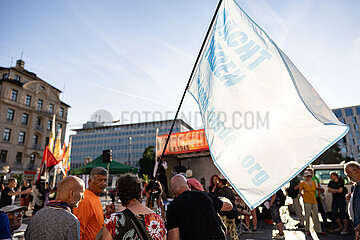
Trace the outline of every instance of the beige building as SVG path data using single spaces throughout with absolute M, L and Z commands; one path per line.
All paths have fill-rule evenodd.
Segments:
M 10 166 L 11 174 L 20 173 L 24 173 L 27 178 L 33 178 L 41 163 L 43 151 L 48 143 L 52 124 L 53 114 L 56 114 L 56 125 L 57 131 L 62 128 L 62 138 L 64 138 L 66 128 L 68 109 L 70 106 L 60 100 L 60 95 L 61 91 L 52 86 L 24 68 L 24 61 L 18 60 L 15 67 L 6 68 L 0 67 L 0 134 L 1 139 L 0 144 L 0 173 L 5 171 L 3 170 Z

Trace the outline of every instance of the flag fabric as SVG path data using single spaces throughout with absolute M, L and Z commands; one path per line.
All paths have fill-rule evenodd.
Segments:
M 63 146 L 61 150 L 57 159 L 59 161 L 65 160 L 64 159 L 66 152 L 66 146 L 64 142 L 63 145 Z
M 53 117 L 51 130 L 49 139 L 49 143 L 48 146 L 50 151 L 53 152 L 54 148 L 55 136 L 55 124 L 56 116 L 57 115 L 53 114 Z
M 322 153 L 344 136 L 348 132 L 348 127 L 337 120 L 333 113 L 305 78 L 290 60 L 270 38 L 233 0 L 225 0 L 221 2 L 203 49 L 200 55 L 188 90 L 198 103 L 205 129 L 211 155 L 215 165 L 248 205 L 252 209 L 258 206 L 306 167 Z
M 61 142 L 61 131 L 62 133 L 61 129 L 62 131 L 61 127 L 58 132 L 58 133 L 55 143 L 55 148 L 53 153 L 56 159 L 60 159 L 59 158 L 61 155 L 61 149 L 62 151 Z
M 53 154 L 48 147 L 46 147 L 43 154 L 43 159 L 42 161 L 46 163 L 46 166 L 47 168 L 57 165 L 60 161 L 57 160 Z
M 70 158 L 71 150 L 72 138 L 70 137 L 69 143 L 65 153 L 63 163 L 64 161 L 63 165 L 65 172 L 64 178 L 65 177 L 70 169 Z

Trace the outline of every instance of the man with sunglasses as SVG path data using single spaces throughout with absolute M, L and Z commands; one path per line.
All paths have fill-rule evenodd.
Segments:
M 10 225 L 10 231 L 11 235 L 13 234 L 16 229 L 20 228 L 20 227 L 22 223 L 22 219 L 24 214 L 24 212 L 26 209 L 26 207 L 24 206 L 20 207 L 15 205 L 8 205 L 0 209 L 0 213 L 2 211 L 7 215 Z

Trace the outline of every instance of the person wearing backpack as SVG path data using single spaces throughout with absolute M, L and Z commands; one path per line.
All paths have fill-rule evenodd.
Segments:
M 220 217 L 221 220 L 226 227 L 227 230 L 231 239 L 234 240 L 238 240 L 239 238 L 236 229 L 236 223 L 235 221 L 238 215 L 235 202 L 235 196 L 232 190 L 227 185 L 227 180 L 225 179 L 219 179 L 219 183 L 218 184 L 219 188 L 216 191 L 216 195 L 220 197 L 224 197 L 230 200 L 230 201 L 233 205 L 233 209 L 230 211 L 225 212 L 221 212 L 219 213 Z
M 322 235 L 326 234 L 326 233 L 322 231 L 320 223 L 318 216 L 318 210 L 316 198 L 315 194 L 316 188 L 316 184 L 315 182 L 311 180 L 312 176 L 311 172 L 305 170 L 304 175 L 305 180 L 301 182 L 299 187 L 301 196 L 303 197 L 304 206 L 305 210 L 305 230 L 309 236 L 310 234 L 311 236 L 309 223 L 310 221 L 310 217 L 312 217 L 314 224 L 314 228 L 315 232 Z
M 281 188 L 278 192 L 272 195 L 269 200 L 270 214 L 273 221 L 274 221 L 279 232 L 273 237 L 276 239 L 285 239 L 285 236 L 283 230 L 283 222 L 281 221 L 280 214 L 279 210 L 281 206 L 280 205 L 282 202 L 282 200 L 280 200 L 280 196 L 281 194 L 284 195 L 282 192 Z
M 304 229 L 305 227 L 304 222 L 304 218 L 302 206 L 300 203 L 300 199 L 299 188 L 300 180 L 298 176 L 296 176 L 290 181 L 290 185 L 288 189 L 287 190 L 287 195 L 292 198 L 293 202 L 294 209 L 296 214 L 299 219 L 299 223 L 295 226 L 299 229 Z

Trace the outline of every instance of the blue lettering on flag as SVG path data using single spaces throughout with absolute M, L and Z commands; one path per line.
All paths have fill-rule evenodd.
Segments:
M 250 39 L 246 33 L 239 30 L 227 10 L 223 10 L 218 16 L 214 29 L 215 34 L 212 36 L 208 47 L 205 51 L 205 56 L 209 65 L 211 70 L 218 79 L 223 82 L 224 86 L 229 87 L 234 85 L 246 78 L 246 74 L 242 74 L 242 70 L 229 58 L 221 45 L 222 42 L 234 52 L 242 62 L 248 63 L 246 68 L 251 71 L 253 70 L 266 60 L 269 60 L 272 56 L 270 53 L 260 47 L 255 41 Z

